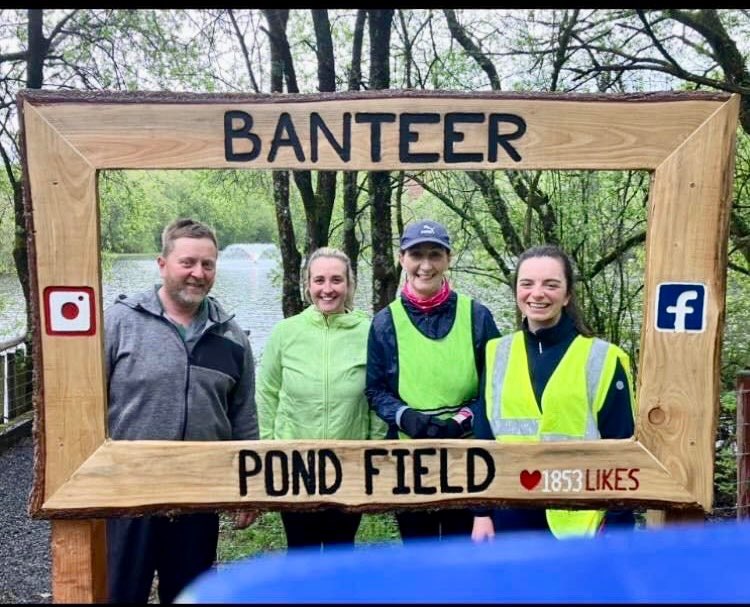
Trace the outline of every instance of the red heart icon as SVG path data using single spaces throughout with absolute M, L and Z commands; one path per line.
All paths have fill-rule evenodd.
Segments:
M 531 472 L 524 470 L 520 473 L 520 482 L 522 486 L 526 489 L 530 491 L 534 489 L 539 483 L 541 479 L 542 474 L 539 470 L 535 470 Z

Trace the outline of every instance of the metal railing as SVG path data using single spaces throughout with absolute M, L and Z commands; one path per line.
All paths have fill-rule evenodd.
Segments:
M 737 399 L 736 424 L 737 489 L 737 518 L 746 519 L 750 517 L 750 431 L 750 371 L 744 370 L 737 373 L 735 386 Z
M 32 377 L 31 362 L 26 350 L 25 335 L 0 344 L 0 395 L 2 399 L 2 415 L 0 423 L 5 424 L 10 423 L 32 410 Z

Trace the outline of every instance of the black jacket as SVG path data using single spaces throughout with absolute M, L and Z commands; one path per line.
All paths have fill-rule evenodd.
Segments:
M 528 357 L 530 378 L 537 402 L 541 408 L 541 396 L 551 376 L 570 345 L 579 334 L 571 318 L 564 313 L 557 325 L 531 333 L 525 320 L 523 327 Z M 634 426 L 629 385 L 625 371 L 618 359 L 615 372 L 598 418 L 598 427 L 601 438 L 622 439 L 632 437 Z M 501 508 L 491 511 L 496 532 L 548 529 L 544 509 Z M 495 439 L 487 419 L 484 395 L 487 377 L 485 372 L 480 381 L 480 395 L 474 422 L 474 436 L 479 439 Z M 633 526 L 635 522 L 633 510 L 609 510 L 605 517 L 604 526 Z M 476 516 L 490 515 L 490 509 L 478 508 L 473 510 Z
M 368 338 L 367 372 L 365 393 L 371 408 L 389 425 L 388 438 L 398 437 L 395 419 L 397 411 L 407 404 L 399 398 L 398 390 L 399 376 L 398 354 L 394 324 L 390 308 L 386 307 L 378 312 L 373 318 Z M 401 297 L 408 315 L 416 327 L 426 336 L 433 339 L 439 339 L 445 337 L 451 329 L 455 319 L 457 307 L 457 294 L 453 290 L 446 301 L 432 310 L 425 312 L 419 310 L 402 295 Z M 472 330 L 474 353 L 478 377 L 483 376 L 486 342 L 500 336 L 491 313 L 487 307 L 472 299 Z M 477 399 L 468 404 L 477 415 Z M 424 381 L 430 381 L 427 374 Z

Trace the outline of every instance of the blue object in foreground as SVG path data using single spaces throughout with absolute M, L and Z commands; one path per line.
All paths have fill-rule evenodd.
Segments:
M 557 540 L 546 534 L 508 534 L 496 537 L 494 542 L 478 545 L 465 538 L 442 542 L 426 541 L 410 545 L 388 544 L 364 548 L 331 550 L 323 553 L 308 549 L 249 558 L 199 577 L 176 600 L 181 603 L 489 603 L 530 602 L 626 603 L 635 602 L 750 603 L 746 559 L 750 551 L 750 524 L 729 522 L 641 531 L 618 531 L 593 539 Z

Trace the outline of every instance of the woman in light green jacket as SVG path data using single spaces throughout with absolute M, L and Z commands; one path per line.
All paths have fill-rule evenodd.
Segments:
M 325 247 L 317 250 L 310 256 L 305 273 L 305 298 L 311 305 L 302 312 L 279 322 L 273 329 L 264 349 L 256 390 L 261 439 L 309 439 L 316 440 L 385 438 L 386 426 L 370 409 L 364 393 L 368 335 L 370 319 L 364 312 L 353 309 L 355 282 L 349 258 L 337 249 Z M 281 512 L 288 548 L 336 544 L 353 544 L 361 517 L 360 513 L 346 513 L 334 507 L 310 512 Z

